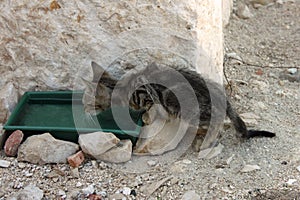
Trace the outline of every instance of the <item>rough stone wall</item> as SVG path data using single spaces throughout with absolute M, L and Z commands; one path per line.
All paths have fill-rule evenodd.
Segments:
M 0 75 L 0 123 L 5 121 L 21 95 L 27 90 L 47 90 L 80 89 L 84 88 L 83 82 L 78 77 L 87 76 L 86 79 L 92 78 L 89 66 L 92 59 L 117 76 L 124 74 L 130 68 L 143 66 L 153 61 L 167 65 L 194 66 L 200 73 L 204 73 L 220 82 L 222 75 L 223 44 L 222 25 L 222 9 L 225 4 L 218 0 L 203 0 L 199 1 L 187 0 L 176 0 L 172 1 L 164 0 L 123 0 L 89 1 L 85 0 L 71 1 L 62 0 L 54 1 L 22 1 L 2 0 L 0 4 Z

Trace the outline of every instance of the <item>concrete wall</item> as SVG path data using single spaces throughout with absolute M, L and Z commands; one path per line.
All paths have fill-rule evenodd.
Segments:
M 84 0 L 74 1 L 61 0 L 57 1 L 29 1 L 21 0 L 17 1 L 3 0 L 0 4 L 0 43 L 0 123 L 5 121 L 21 95 L 26 91 L 35 90 L 84 89 L 84 84 L 77 78 L 84 76 L 91 78 L 90 66 L 91 59 L 99 63 L 117 76 L 124 74 L 130 68 L 143 66 L 153 61 L 167 65 L 194 66 L 200 72 L 221 83 L 222 77 L 223 43 L 222 28 L 230 7 L 230 0 L 199 0 L 176 0 L 172 1 L 162 0 L 124 0 L 88 1 Z

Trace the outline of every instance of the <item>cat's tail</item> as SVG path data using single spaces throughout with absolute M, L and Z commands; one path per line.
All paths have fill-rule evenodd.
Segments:
M 235 111 L 232 107 L 230 103 L 227 100 L 227 107 L 226 112 L 228 117 L 229 117 L 233 124 L 238 134 L 243 138 L 262 137 L 272 137 L 276 136 L 276 134 L 268 131 L 252 130 L 247 130 L 247 128 L 244 122 Z
M 275 137 L 276 135 L 275 133 L 267 131 L 252 130 L 248 130 L 247 137 L 247 138 L 258 137 Z

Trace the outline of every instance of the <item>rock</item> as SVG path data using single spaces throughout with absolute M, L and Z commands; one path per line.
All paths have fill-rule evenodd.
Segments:
M 296 74 L 297 72 L 297 68 L 290 68 L 286 70 L 291 74 Z
M 211 159 L 215 157 L 221 153 L 224 147 L 220 142 L 216 147 L 206 149 L 202 150 L 201 149 L 198 155 L 199 158 L 202 159 Z
M 68 157 L 67 159 L 70 166 L 74 168 L 78 167 L 84 160 L 84 155 L 82 151 L 81 151 L 77 152 L 77 153 L 73 155 Z
M 181 161 L 182 163 L 188 165 L 192 163 L 192 161 L 187 159 L 185 159 Z
M 226 56 L 227 58 L 237 60 L 242 62 L 243 61 L 241 57 L 236 53 L 234 52 L 230 52 L 232 53 L 226 53 Z
M 260 170 L 261 168 L 257 165 L 245 165 L 240 171 L 244 173 L 249 172 L 256 170 Z
M 300 167 L 299 165 L 296 169 L 300 172 Z
M 242 2 L 240 1 L 238 1 L 237 6 L 237 13 L 236 13 L 239 18 L 244 19 L 248 19 L 253 17 L 254 16 L 251 12 L 248 6 Z
M 70 142 L 55 139 L 50 133 L 45 133 L 43 134 L 30 136 L 19 148 L 17 160 L 20 161 L 25 161 L 36 164 L 55 163 L 67 163 L 67 158 L 79 150 L 79 146 L 77 144 Z
M 248 113 L 244 113 L 240 114 L 240 116 L 243 120 L 247 126 L 254 126 L 258 124 L 257 120 L 258 120 L 261 118 L 253 113 L 248 112 L 250 113 Z
M 106 64 L 111 63 L 116 58 L 127 56 L 120 52 L 129 52 L 133 49 L 143 49 L 132 54 L 133 59 L 124 58 L 124 62 L 117 62 L 110 68 L 117 72 L 119 68 L 137 64 L 141 65 L 152 60 L 160 60 L 153 58 L 146 60 L 145 41 L 159 49 L 166 49 L 162 53 L 172 50 L 185 59 L 193 61 L 192 66 L 203 66 L 203 69 L 207 69 L 205 65 L 194 61 L 195 51 L 199 45 L 206 47 L 205 52 L 209 55 L 200 57 L 212 58 L 212 66 L 221 66 L 222 60 L 222 12 L 221 8 L 224 3 L 220 1 L 216 4 L 210 0 L 205 3 L 194 1 L 179 1 L 175 4 L 164 1 L 144 3 L 139 1 L 135 2 L 117 1 L 112 2 L 106 1 L 97 2 L 89 1 L 84 3 L 80 13 L 74 13 L 71 20 L 67 17 L 77 9 L 77 5 L 70 4 L 64 5 L 59 1 L 48 1 L 38 12 L 33 13 L 33 16 L 26 14 L 37 8 L 35 4 L 28 4 L 22 12 L 15 13 L 14 10 L 20 9 L 20 4 L 13 1 L 8 10 L 8 4 L 3 4 L 3 10 L 7 11 L 0 20 L 0 24 L 8 24 L 1 28 L 1 34 L 8 40 L 3 43 L 1 50 L 5 64 L 1 68 L 1 83 L 12 82 L 21 94 L 25 91 L 37 89 L 42 90 L 49 89 L 54 90 L 79 88 L 83 90 L 83 86 L 73 83 L 75 78 L 79 76 L 79 71 L 90 62 L 85 59 L 85 55 L 81 53 L 83 49 L 91 54 L 91 58 L 96 58 Z M 49 10 L 49 2 L 59 2 L 62 8 L 57 10 Z M 21 39 L 13 40 L 23 34 L 32 33 L 32 37 L 28 37 L 26 41 Z M 15 22 L 23 18 L 23 29 L 17 30 Z M 179 59 L 170 57 L 166 60 L 170 66 Z M 54 36 L 58 32 L 62 34 L 58 37 L 53 37 L 53 41 L 49 39 L 42 40 L 40 39 Z M 104 9 L 94 11 L 94 16 L 90 11 L 98 6 Z M 97 26 L 100 22 L 103 33 L 99 34 Z M 52 27 L 45 27 L 43 25 L 48 23 L 53 22 Z M 71 32 L 78 26 L 77 33 L 65 34 Z M 141 54 L 142 62 L 138 62 L 136 58 Z M 135 32 L 135 40 L 133 41 L 131 31 Z M 66 46 L 60 45 L 61 41 L 68 43 Z M 206 29 L 198 28 L 199 22 Z M 198 13 L 202 10 L 208 10 L 200 15 Z M 34 26 L 40 22 L 42 26 Z M 118 34 L 126 34 L 119 38 Z M 99 43 L 95 41 L 108 41 Z M 181 44 L 176 46 L 168 44 Z M 4 68 L 7 72 L 2 74 Z M 88 76 L 88 71 L 83 75 Z M 91 36 L 96 40 L 90 40 Z M 43 11 L 48 12 L 45 16 Z M 152 11 L 156 12 L 155 17 Z M 46 28 L 49 32 L 45 33 Z M 161 59 L 166 57 L 162 55 Z M 18 94 L 13 98 L 17 98 Z
M 80 176 L 78 168 L 72 168 L 71 171 L 71 176 L 74 178 L 79 178 Z
M 266 91 L 269 87 L 269 84 L 266 82 L 265 81 L 253 80 L 251 83 L 252 85 L 262 91 Z
M 7 200 L 17 200 L 21 199 L 32 200 L 41 200 L 43 197 L 43 191 L 37 187 L 33 185 L 29 185 L 24 188 L 24 189 L 20 191 L 15 194 L 14 194 Z
M 61 190 L 58 190 L 58 191 L 57 195 L 62 197 L 63 199 L 65 195 L 66 197 L 66 195 L 65 191 Z
M 119 142 L 119 144 L 100 155 L 95 157 L 96 159 L 109 162 L 116 163 L 121 163 L 129 161 L 131 159 L 132 149 L 132 144 L 131 140 L 123 140 Z
M 125 187 L 122 189 L 122 193 L 127 196 L 131 194 L 131 189 L 129 187 Z
M 151 167 L 155 166 L 157 163 L 158 162 L 154 160 L 151 160 L 147 161 L 147 164 Z
M 240 117 L 244 119 L 259 119 L 261 118 L 253 113 L 249 112 L 250 113 L 244 113 L 240 114 Z
M 113 194 L 109 196 L 109 200 L 123 200 L 127 198 L 121 193 L 116 193 L 114 194 Z
M 299 70 L 295 69 L 296 68 L 292 68 L 290 69 L 285 70 L 281 72 L 280 71 L 279 78 L 282 80 L 287 80 L 291 82 L 300 82 L 300 74 Z
M 26 167 L 26 163 L 22 162 L 18 162 L 18 166 L 21 170 L 22 169 Z
M 292 186 L 296 181 L 297 183 L 297 179 L 290 179 L 286 182 L 288 186 Z
M 152 123 L 148 126 L 143 126 L 134 150 L 134 154 L 139 155 L 160 155 L 164 153 L 175 149 L 178 145 L 184 136 L 189 126 L 189 124 L 185 122 L 181 122 L 179 118 L 168 118 L 168 115 L 164 109 L 160 104 L 154 104 L 148 112 L 148 117 Z M 181 126 L 179 128 L 180 122 Z
M 172 179 L 174 177 L 170 176 L 168 177 L 167 177 L 159 181 L 151 183 L 150 185 L 146 184 L 148 185 L 143 185 L 140 190 L 148 197 L 152 195 L 158 188 L 166 182 Z
M 10 166 L 11 162 L 9 161 L 4 160 L 0 160 L 0 167 L 4 168 L 8 168 Z
M 230 165 L 230 164 L 235 156 L 235 154 L 233 154 L 233 155 L 229 157 L 226 161 L 226 164 L 229 165 Z
M 93 185 L 92 184 L 88 186 L 89 187 L 84 188 L 81 190 L 85 195 L 92 194 L 94 193 L 95 189 Z
M 200 198 L 200 196 L 193 190 L 192 190 L 185 192 L 185 193 L 182 198 L 182 200 L 199 200 Z
M 81 187 L 82 185 L 82 183 L 81 182 L 77 182 L 76 185 L 76 187 Z
M 79 136 L 79 144 L 83 152 L 97 159 L 98 159 L 99 155 L 100 155 L 107 151 L 118 144 L 120 141 L 114 134 L 106 132 L 93 132 L 95 133 L 81 134 Z
M 88 195 L 88 200 L 102 200 L 102 198 L 103 200 L 102 195 L 96 194 L 92 194 Z
M 263 102 L 259 101 L 258 103 L 257 101 L 257 105 L 260 109 L 264 110 L 267 110 L 267 107 Z
M 18 149 L 23 139 L 24 134 L 23 133 L 22 131 L 18 130 L 16 130 L 9 136 L 5 143 L 4 147 L 4 151 L 7 157 L 8 156 L 16 156 L 17 154 Z

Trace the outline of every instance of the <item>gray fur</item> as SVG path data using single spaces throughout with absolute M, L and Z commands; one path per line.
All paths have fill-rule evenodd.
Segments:
M 132 74 L 123 79 L 117 84 L 117 80 L 110 77 L 108 73 L 104 72 L 104 76 L 97 84 L 95 94 L 102 93 L 96 91 L 99 89 L 103 90 L 104 86 L 110 89 L 106 94 L 111 96 L 111 91 L 114 89 L 118 90 L 118 95 L 121 101 L 124 99 L 129 98 L 129 107 L 136 109 L 142 109 L 149 110 L 154 103 L 160 103 L 170 115 L 179 116 L 185 120 L 187 120 L 192 124 L 196 122 L 199 123 L 193 125 L 201 125 L 218 124 L 223 123 L 224 117 L 227 115 L 232 122 L 234 127 L 237 132 L 239 137 L 243 138 L 247 138 L 255 136 L 263 136 L 272 137 L 276 135 L 266 131 L 248 131 L 244 122 L 233 108 L 225 94 L 223 87 L 219 84 L 211 80 L 203 78 L 201 75 L 194 71 L 188 69 L 164 68 L 153 63 L 143 70 Z M 99 95 L 94 95 L 95 97 L 95 107 L 106 109 L 107 107 L 107 102 L 104 102 L 105 106 L 101 105 L 103 102 L 99 101 Z M 176 99 L 175 93 L 183 97 L 180 102 Z M 195 96 L 198 105 L 195 107 L 196 103 L 192 103 L 193 96 Z M 161 82 L 167 83 L 166 85 L 156 84 Z M 94 82 L 98 75 L 94 73 Z M 102 71 L 93 69 L 94 72 Z M 182 104 L 185 109 L 180 109 Z M 176 77 L 176 73 L 181 76 Z M 199 119 L 194 119 L 196 115 Z M 96 65 L 92 64 L 94 69 Z

